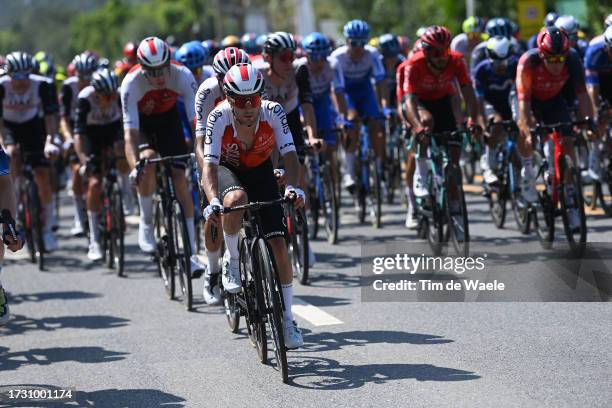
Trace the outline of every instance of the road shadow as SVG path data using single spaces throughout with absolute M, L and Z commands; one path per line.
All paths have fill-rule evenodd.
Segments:
M 126 326 L 130 320 L 113 316 L 95 315 L 75 316 L 49 317 L 38 319 L 29 318 L 23 315 L 15 314 L 9 322 L 4 326 L 0 328 L 0 335 L 15 335 L 35 331 L 46 331 L 48 332 L 63 329 L 90 329 L 95 330 L 104 329 L 108 329 Z
M 298 351 L 303 352 L 315 352 L 319 353 L 323 352 L 340 350 L 350 346 L 361 347 L 371 344 L 401 344 L 424 345 L 434 345 L 451 343 L 455 341 L 436 335 L 404 332 L 400 331 L 372 330 L 360 330 L 341 332 L 313 332 L 305 328 L 301 328 L 304 338 L 304 346 Z
M 360 388 L 366 384 L 384 384 L 390 381 L 413 379 L 420 381 L 463 381 L 480 379 L 479 375 L 469 371 L 426 364 L 369 364 L 359 365 L 341 364 L 333 359 L 317 357 L 306 357 L 296 361 L 290 359 L 289 384 L 301 388 L 331 390 L 344 390 Z
M 360 275 L 349 275 L 344 273 L 334 272 L 329 272 L 327 271 L 320 273 L 313 271 L 309 277 L 309 281 L 308 286 L 317 287 L 335 288 L 356 287 L 361 286 Z M 360 264 L 356 263 L 351 267 L 356 267 Z
M 89 364 L 96 363 L 105 363 L 123 360 L 128 353 L 107 350 L 101 347 L 66 347 L 44 348 L 36 348 L 25 351 L 11 353 L 9 348 L 0 346 L 0 372 L 16 370 L 22 366 L 31 365 L 49 365 L 54 363 L 71 362 L 85 363 Z
M 332 306 L 342 306 L 351 304 L 350 299 L 321 296 L 311 295 L 300 295 L 296 297 L 306 302 L 315 306 L 325 307 Z
M 59 292 L 46 292 L 12 295 L 14 294 L 9 293 L 10 304 L 19 304 L 25 302 L 41 302 L 51 300 L 77 300 L 97 298 L 102 297 L 102 294 L 79 291 L 61 291 Z

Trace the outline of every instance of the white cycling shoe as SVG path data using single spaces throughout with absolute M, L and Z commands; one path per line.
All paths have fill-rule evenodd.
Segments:
M 145 224 L 142 220 L 139 224 L 138 239 L 138 243 L 141 250 L 146 253 L 151 253 L 155 252 L 155 246 L 156 248 L 154 233 L 154 229 L 153 224 Z
M 297 326 L 296 322 L 289 319 L 284 319 L 284 337 L 285 345 L 287 349 L 295 349 L 303 346 L 304 344 L 303 337 L 300 330 Z
M 89 248 L 87 256 L 89 260 L 94 261 L 98 261 L 102 259 L 103 255 L 101 249 L 100 244 L 96 242 L 93 242 L 89 244 Z
M 241 282 L 239 272 L 239 259 L 235 259 L 230 257 L 229 252 L 224 253 L 223 263 L 222 282 L 225 291 L 232 294 L 238 294 L 241 290 Z
M 219 273 L 212 274 L 207 270 L 204 275 L 204 280 L 203 297 L 207 305 L 219 305 L 221 302 L 221 297 L 220 288 L 218 282 L 219 277 Z
M 198 255 L 192 255 L 190 259 L 192 276 L 195 276 L 194 275 L 198 277 L 202 275 L 207 269 L 207 266 L 201 262 L 197 256 Z

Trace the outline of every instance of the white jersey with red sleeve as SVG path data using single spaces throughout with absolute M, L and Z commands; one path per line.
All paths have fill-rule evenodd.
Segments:
M 214 76 L 205 80 L 199 87 L 195 97 L 196 125 L 195 129 L 196 137 L 205 137 L 206 121 L 211 111 L 220 103 L 225 99 L 225 97 L 216 76 Z
M 184 66 L 171 62 L 169 77 L 166 87 L 162 89 L 154 88 L 146 77 L 143 69 L 139 64 L 133 67 L 122 82 L 121 89 L 121 99 L 123 111 L 123 121 L 124 129 L 139 129 L 139 115 L 153 115 L 166 112 L 175 107 L 177 99 L 180 95 L 186 101 L 185 106 L 187 117 L 195 118 L 195 107 L 193 102 L 197 88 L 197 84 L 193 75 L 189 69 Z
M 259 119 L 251 148 L 247 149 L 237 135 L 232 108 L 227 100 L 217 106 L 208 116 L 205 136 L 204 161 L 216 164 L 220 163 L 239 168 L 254 168 L 265 162 L 271 155 L 275 147 L 283 156 L 290 152 L 296 151 L 285 113 L 281 105 L 272 101 L 262 100 Z

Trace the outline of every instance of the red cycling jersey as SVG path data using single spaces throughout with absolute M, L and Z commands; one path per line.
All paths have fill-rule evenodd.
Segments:
M 401 104 L 405 95 L 404 89 L 403 85 L 405 80 L 405 70 L 408 65 L 409 61 L 408 59 L 400 63 L 396 70 L 396 97 L 398 105 L 402 105 Z
M 447 96 L 456 94 L 457 90 L 455 86 L 455 80 L 462 86 L 472 84 L 462 53 L 450 51 L 448 64 L 439 75 L 435 75 L 428 66 L 425 54 L 421 49 L 413 54 L 405 68 L 403 91 L 404 94 L 413 94 L 417 95 L 419 99 L 431 101 L 441 99 Z
M 560 93 L 568 80 L 572 80 L 576 95 L 586 92 L 584 72 L 578 54 L 573 50 L 570 51 L 566 58 L 564 66 L 559 75 L 554 75 L 546 68 L 542 59 L 537 49 L 531 49 L 523 54 L 518 63 L 516 82 L 518 97 L 519 100 L 529 100 L 534 99 L 543 101 L 552 99 Z

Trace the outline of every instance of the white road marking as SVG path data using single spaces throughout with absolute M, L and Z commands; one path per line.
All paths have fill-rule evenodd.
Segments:
M 292 309 L 293 313 L 299 316 L 315 326 L 323 326 L 343 324 L 343 322 L 323 310 L 300 299 L 294 296 L 293 303 L 293 307 Z
M 22 260 L 29 259 L 29 254 L 28 250 L 25 245 L 21 250 L 17 252 L 13 252 L 5 248 L 5 259 L 8 260 Z

